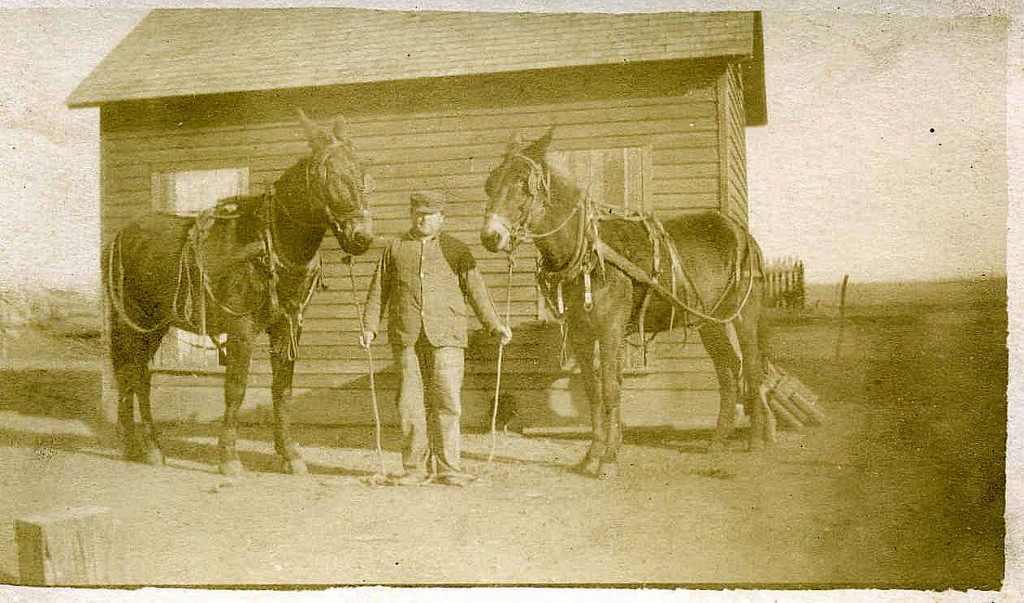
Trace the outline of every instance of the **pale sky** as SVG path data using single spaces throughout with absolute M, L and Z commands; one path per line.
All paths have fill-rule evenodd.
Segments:
M 859 281 L 976 276 L 1004 272 L 1006 208 L 1006 24 L 995 19 L 929 19 L 903 16 L 823 15 L 764 13 L 768 126 L 747 128 L 751 227 L 769 257 L 795 255 L 804 260 L 810 280 L 837 281 L 846 272 Z
M 877 15 L 881 2 L 803 2 L 800 13 L 768 10 L 794 10 L 792 1 L 730 7 L 763 10 L 769 125 L 747 129 L 751 225 L 768 258 L 795 256 L 804 259 L 811 282 L 835 282 L 846 272 L 858 281 L 965 277 L 1005 273 L 1007 203 L 1006 138 L 1007 23 L 995 18 L 952 18 L 933 3 L 889 3 L 894 16 Z M 65 97 L 145 14 L 145 9 L 26 9 L 0 12 L 0 123 L 0 210 L 5 218 L 0 225 L 0 286 L 23 282 L 70 287 L 94 287 L 98 281 L 98 111 L 66 109 Z M 728 9 L 724 3 L 503 2 L 503 9 L 587 10 Z M 405 6 L 467 8 L 471 2 L 421 2 Z M 855 13 L 866 8 L 877 14 Z

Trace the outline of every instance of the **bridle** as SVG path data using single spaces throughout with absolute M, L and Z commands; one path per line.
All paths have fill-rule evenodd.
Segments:
M 527 188 L 531 198 L 529 203 L 522 205 L 518 219 L 513 223 L 497 212 L 491 212 L 509 230 L 510 244 L 510 251 L 514 249 L 519 240 L 530 240 L 546 238 L 554 235 L 567 226 L 572 219 L 580 210 L 580 204 L 575 205 L 573 209 L 559 225 L 552 229 L 541 233 L 532 231 L 529 223 L 539 207 L 544 213 L 551 207 L 551 172 L 540 163 L 533 159 L 521 153 L 515 153 L 507 156 L 506 161 L 520 160 L 526 164 L 530 171 L 527 177 Z M 581 220 L 581 228 L 585 222 Z
M 552 306 L 562 313 L 562 282 L 571 280 L 582 274 L 585 291 L 584 308 L 589 311 L 593 306 L 590 285 L 591 273 L 595 266 L 603 268 L 603 259 L 594 257 L 595 243 L 598 237 L 596 215 L 591 195 L 587 192 L 575 203 L 573 208 L 557 226 L 547 231 L 538 233 L 531 230 L 529 223 L 538 206 L 545 211 L 551 206 L 551 171 L 537 161 L 520 153 L 508 154 L 506 161 L 519 159 L 531 169 L 527 179 L 527 187 L 531 197 L 530 203 L 524 205 L 516 222 L 509 227 L 508 221 L 500 213 L 492 212 L 510 231 L 508 252 L 511 257 L 519 238 L 535 240 L 552 236 L 566 228 L 575 216 L 579 216 L 577 229 L 572 251 L 561 267 L 546 266 L 542 256 L 538 258 L 536 276 L 543 292 L 548 297 L 548 290 L 557 290 L 558 303 Z
M 340 141 L 327 146 L 317 160 L 308 162 L 305 171 L 305 176 L 308 204 L 304 213 L 312 216 L 323 215 L 323 222 L 310 222 L 299 217 L 290 211 L 285 203 L 281 203 L 273 189 L 269 192 L 270 202 L 269 212 L 270 218 L 270 237 L 277 238 L 274 217 L 275 210 L 279 210 L 289 222 L 312 229 L 328 226 L 336 235 L 342 231 L 346 222 L 368 219 L 371 210 L 360 202 L 368 191 L 363 184 L 356 184 L 352 178 L 344 178 L 345 185 L 349 190 L 351 198 L 355 201 L 352 208 L 343 214 L 336 214 L 330 204 L 330 193 L 328 189 L 328 171 L 327 162 L 330 158 L 334 149 L 345 146 L 345 142 Z

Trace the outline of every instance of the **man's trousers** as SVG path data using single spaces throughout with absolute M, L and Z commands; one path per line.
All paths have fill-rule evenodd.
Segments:
M 435 473 L 442 476 L 460 472 L 460 431 L 461 393 L 464 371 L 464 350 L 460 347 L 434 347 L 422 333 L 414 346 L 396 346 L 392 349 L 400 367 L 399 389 L 397 402 L 403 436 L 403 467 L 407 473 Z

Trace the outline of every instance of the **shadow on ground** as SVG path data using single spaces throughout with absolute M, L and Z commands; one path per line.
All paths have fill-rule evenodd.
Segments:
M 113 426 L 104 419 L 95 402 L 99 394 L 100 376 L 98 372 L 81 370 L 30 370 L 4 370 L 0 380 L 0 412 L 9 416 L 0 429 L 0 445 L 56 449 L 121 460 L 120 445 Z M 217 443 L 221 427 L 216 423 L 167 423 L 159 426 L 160 441 L 169 465 L 197 470 L 196 465 L 206 466 L 210 472 L 216 472 L 219 459 Z M 372 452 L 377 447 L 373 426 L 330 426 L 294 425 L 296 437 L 303 448 L 351 449 Z M 623 441 L 629 445 L 676 450 L 680 452 L 701 453 L 707 450 L 711 432 L 707 430 L 680 430 L 664 428 L 626 428 Z M 240 449 L 239 455 L 247 470 L 257 472 L 280 472 L 280 459 L 273 451 L 273 428 L 271 424 L 243 424 L 239 434 L 240 439 L 254 444 L 260 450 Z M 318 464 L 306 455 L 310 471 L 317 474 L 356 477 L 372 474 L 369 470 Z M 397 426 L 385 426 L 382 431 L 383 450 L 396 453 L 401 449 L 401 437 Z M 584 428 L 576 432 L 544 435 L 547 440 L 590 440 L 589 430 Z M 561 464 L 529 459 L 506 457 L 493 459 L 498 462 L 564 468 Z M 469 460 L 485 461 L 488 455 L 467 451 L 463 454 Z M 466 436 L 487 436 L 487 429 L 464 429 Z

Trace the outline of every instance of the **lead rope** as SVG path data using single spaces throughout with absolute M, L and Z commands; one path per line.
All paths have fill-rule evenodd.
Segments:
M 375 370 L 372 351 L 372 343 L 368 341 L 365 347 L 368 363 L 368 373 L 374 421 L 376 454 L 379 467 L 379 474 L 370 478 L 374 482 L 386 480 L 387 474 L 383 457 L 381 421 L 375 383 Z M 352 256 L 348 256 L 345 261 L 348 265 L 349 270 L 350 290 L 353 304 L 359 316 L 360 324 L 360 337 L 365 330 L 365 322 L 363 314 L 363 308 L 357 297 Z
M 494 457 L 496 446 L 496 425 L 500 393 L 503 359 L 503 353 L 505 346 L 504 339 L 499 344 L 497 363 L 496 380 L 494 398 L 492 406 L 492 413 L 490 425 L 490 448 L 487 463 L 487 468 L 489 470 Z M 511 297 L 511 289 L 513 272 L 515 265 L 514 255 L 508 254 L 508 266 L 506 288 L 506 299 L 504 321 L 504 325 L 508 327 L 510 319 Z

